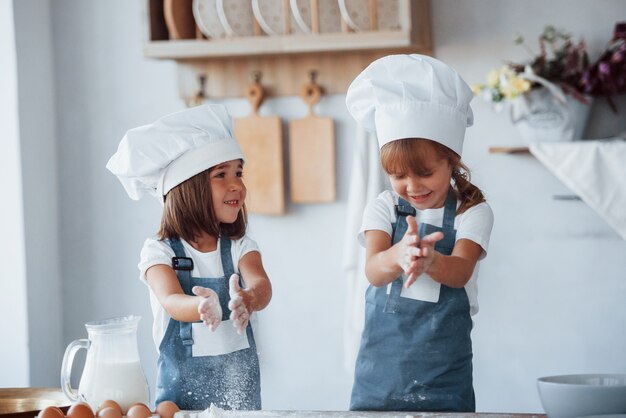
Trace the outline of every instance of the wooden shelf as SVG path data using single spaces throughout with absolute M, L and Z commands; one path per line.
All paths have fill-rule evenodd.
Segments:
M 529 148 L 527 147 L 490 147 L 489 149 L 489 153 L 496 154 L 503 154 L 501 153 L 510 154 L 530 154 Z
M 268 96 L 297 95 L 304 84 L 309 82 L 309 73 L 314 70 L 317 74 L 317 82 L 326 94 L 344 93 L 351 82 L 370 62 L 383 56 L 396 53 L 411 53 L 432 54 L 430 19 L 430 0 L 398 0 L 398 11 L 397 30 L 372 30 L 353 32 L 342 21 L 341 32 L 304 34 L 300 33 L 290 33 L 273 36 L 261 34 L 257 22 L 238 22 L 242 25 L 255 25 L 254 36 L 206 39 L 196 29 L 196 39 L 169 39 L 173 32 L 169 30 L 165 17 L 163 0 L 148 0 L 148 41 L 144 48 L 145 57 L 157 59 L 172 59 L 178 62 L 179 91 L 181 98 L 191 103 L 200 91 L 200 78 L 204 79 L 204 98 L 241 97 L 249 84 L 252 73 L 261 73 L 261 84 Z M 177 7 L 190 7 L 191 0 L 180 1 Z M 283 0 L 282 5 L 288 5 L 289 1 Z M 377 3 L 370 1 L 370 8 Z M 189 16 L 189 10 L 185 9 L 185 13 Z
M 261 56 L 289 54 L 293 55 L 342 52 L 351 51 L 401 50 L 425 53 L 431 53 L 430 44 L 423 42 L 419 44 L 412 42 L 409 31 L 369 31 L 367 32 L 338 34 L 334 33 L 309 35 L 299 34 L 279 36 L 266 36 L 229 38 L 217 40 L 194 40 L 152 41 L 146 45 L 144 52 L 147 57 L 162 59 L 215 59 L 240 57 L 244 58 Z

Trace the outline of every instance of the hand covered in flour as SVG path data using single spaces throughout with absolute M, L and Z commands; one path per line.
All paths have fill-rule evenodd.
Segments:
M 418 246 L 419 242 L 419 238 L 417 224 L 415 217 L 411 216 L 406 216 L 407 225 L 407 229 L 402 239 L 396 244 L 397 248 L 397 260 L 398 264 L 409 278 L 409 279 L 413 278 L 412 282 L 414 282 L 417 276 L 414 272 L 417 267 L 417 258 L 419 254 L 419 250 Z
M 407 273 L 408 277 L 405 283 L 405 287 L 407 288 L 413 284 L 422 273 L 427 273 L 436 255 L 434 247 L 437 241 L 441 240 L 444 236 L 442 232 L 435 232 L 423 237 L 419 243 L 419 247 L 416 253 L 417 255 L 415 261 L 411 263 L 410 274 Z
M 245 330 L 249 321 L 251 312 L 250 305 L 252 297 L 251 291 L 242 289 L 239 284 L 239 276 L 236 274 L 232 274 L 229 283 L 229 291 L 230 299 L 228 307 L 231 311 L 230 318 L 233 322 L 233 326 L 236 328 L 238 333 L 242 334 Z
M 202 297 L 197 308 L 200 315 L 200 319 L 204 324 L 208 326 L 211 331 L 215 331 L 221 322 L 222 316 L 222 310 L 217 292 L 209 288 L 198 286 L 194 286 L 191 291 L 196 295 Z

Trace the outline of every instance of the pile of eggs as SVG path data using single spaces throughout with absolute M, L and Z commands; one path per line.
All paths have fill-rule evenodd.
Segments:
M 95 413 L 87 403 L 80 402 L 75 404 L 70 407 L 67 413 L 67 418 L 121 418 L 125 416 L 128 418 L 149 418 L 153 416 L 153 412 L 144 403 L 136 403 L 129 407 L 124 416 L 122 409 L 118 403 L 112 400 L 105 400 L 100 405 Z M 162 418 L 173 418 L 174 414 L 180 410 L 174 402 L 168 401 L 163 401 L 157 405 L 154 413 Z M 63 411 L 57 407 L 51 406 L 40 411 L 36 418 L 65 418 Z

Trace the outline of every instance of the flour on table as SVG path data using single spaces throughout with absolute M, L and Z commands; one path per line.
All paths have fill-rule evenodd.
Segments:
M 225 415 L 225 410 L 218 407 L 215 404 L 211 403 L 210 407 L 206 409 L 199 414 L 198 413 L 197 418 L 223 418 L 227 415 Z

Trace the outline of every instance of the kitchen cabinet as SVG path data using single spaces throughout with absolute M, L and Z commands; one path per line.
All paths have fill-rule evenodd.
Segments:
M 316 71 L 318 84 L 323 87 L 325 94 L 345 93 L 349 84 L 360 71 L 372 61 L 382 56 L 394 53 L 432 53 L 430 18 L 430 0 L 364 0 L 360 2 L 350 1 L 351 5 L 360 4 L 370 11 L 370 28 L 353 30 L 340 14 L 323 15 L 325 19 L 336 19 L 335 31 L 324 32 L 315 11 L 333 2 L 336 8 L 337 0 L 310 0 L 311 33 L 298 32 L 285 21 L 283 33 L 269 35 L 260 30 L 258 21 L 249 13 L 240 21 L 230 23 L 240 28 L 253 27 L 243 36 L 227 36 L 207 38 L 197 27 L 193 30 L 174 30 L 171 13 L 167 8 L 175 4 L 187 8 L 192 7 L 193 1 L 148 0 L 147 20 L 148 32 L 144 53 L 148 58 L 176 60 L 178 66 L 179 92 L 182 99 L 191 100 L 201 94 L 209 98 L 240 97 L 250 82 L 251 74 L 260 72 L 263 86 L 270 96 L 296 95 L 307 81 L 311 71 Z M 393 2 L 397 22 L 378 29 L 375 9 L 384 11 L 385 2 Z M 284 16 L 289 11 L 290 4 L 289 0 L 275 1 L 273 5 L 281 5 Z M 193 33 L 197 35 L 191 39 L 172 39 L 183 33 Z M 184 10 L 187 19 L 181 19 L 182 24 L 195 24 L 188 18 L 190 11 Z

